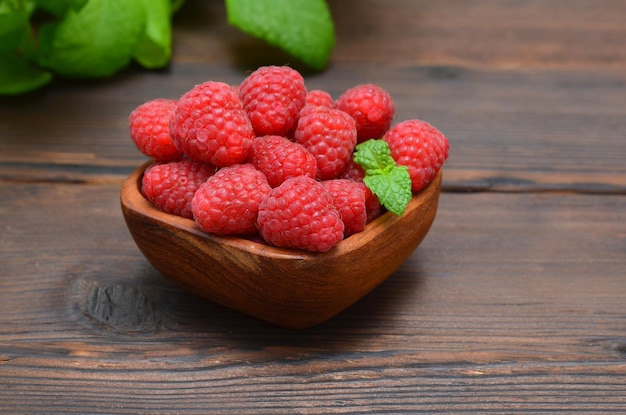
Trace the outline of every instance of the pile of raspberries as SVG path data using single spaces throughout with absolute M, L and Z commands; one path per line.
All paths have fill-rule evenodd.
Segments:
M 413 192 L 418 192 L 432 180 L 447 158 L 449 145 L 444 135 L 427 122 L 415 119 L 401 122 L 391 127 L 396 105 L 389 93 L 376 84 L 361 84 L 347 90 L 335 100 L 324 90 L 307 90 L 301 73 L 287 66 L 264 66 L 251 73 L 237 86 L 215 81 L 208 81 L 195 86 L 178 99 L 155 99 L 138 106 L 129 116 L 130 136 L 140 152 L 154 159 L 142 177 L 141 193 L 160 210 L 194 220 L 204 232 L 219 235 L 236 235 L 262 241 L 270 245 L 319 252 L 328 251 L 346 237 L 362 230 L 384 210 L 376 197 L 363 182 L 364 172 L 351 158 L 356 145 L 368 139 L 382 139 L 388 143 L 392 156 L 398 165 L 407 165 L 411 178 Z

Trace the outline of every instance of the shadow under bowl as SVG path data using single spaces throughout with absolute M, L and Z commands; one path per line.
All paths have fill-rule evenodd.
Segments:
M 368 224 L 362 232 L 349 236 L 328 252 L 318 253 L 276 247 L 238 237 L 210 235 L 200 230 L 193 220 L 162 212 L 145 199 L 140 190 L 143 172 L 150 163 L 145 163 L 131 174 L 123 183 L 120 196 L 123 215 L 133 239 L 147 260 L 159 271 L 191 292 L 216 303 L 285 328 L 300 329 L 312 327 L 333 317 L 357 301 L 386 279 L 410 256 L 427 234 L 435 218 L 438 205 L 442 176 L 441 170 L 429 185 L 413 197 L 402 216 L 387 212 Z

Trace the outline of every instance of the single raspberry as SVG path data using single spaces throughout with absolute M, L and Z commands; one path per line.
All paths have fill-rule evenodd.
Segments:
M 329 250 L 343 239 L 344 226 L 339 213 L 333 203 L 331 195 L 321 183 L 309 177 L 299 176 L 287 180 L 272 190 L 260 206 L 257 224 L 262 237 L 269 243 L 275 246 L 295 248 L 316 252 L 324 252 Z
M 359 182 L 363 182 L 363 180 L 365 173 L 362 167 L 358 164 L 354 162 L 352 158 L 351 158 L 342 172 L 337 178 L 343 179 L 347 179 Z
M 419 120 L 409 120 L 398 123 L 385 134 L 384 139 L 388 144 L 393 158 L 398 164 L 407 166 L 411 178 L 413 191 L 419 191 L 432 181 L 448 157 L 449 143 L 446 137 L 438 130 L 427 122 Z
M 301 117 L 315 111 L 317 107 L 334 108 L 334 102 L 331 96 L 328 92 L 321 90 L 308 90 L 306 98 L 304 107 L 300 110 L 299 117 Z
M 344 226 L 344 235 L 348 236 L 354 233 L 360 232 L 365 228 L 367 221 L 366 193 L 368 189 L 365 184 L 346 179 L 334 179 L 321 182 L 326 188 L 332 196 L 334 204 L 341 216 Z
M 367 221 L 368 223 L 382 214 L 382 207 L 378 196 L 371 192 L 371 190 L 366 186 L 364 186 L 366 194 L 366 199 Z M 365 174 L 363 168 L 358 164 L 351 160 L 345 170 L 340 174 L 339 179 L 345 179 L 361 183 L 363 183 L 363 179 Z
M 270 135 L 256 138 L 252 145 L 249 158 L 256 168 L 265 174 L 271 187 L 276 187 L 288 178 L 304 175 L 315 178 L 317 174 L 317 164 L 315 158 L 305 147 L 286 138 L 281 136 Z
M 159 209 L 168 213 L 192 219 L 191 201 L 195 192 L 215 171 L 215 167 L 207 163 L 187 159 L 153 164 L 145 170 L 142 180 L 142 194 Z
M 329 108 L 333 108 L 334 102 L 332 96 L 326 91 L 318 89 L 308 90 L 305 100 L 305 105 L 324 106 Z
M 257 136 L 270 135 L 288 136 L 296 125 L 299 111 L 304 105 L 307 92 L 303 78 L 299 72 L 287 66 L 264 66 L 259 68 L 244 79 L 239 88 L 239 93 L 244 107 L 250 119 L 255 132 Z
M 356 143 L 356 132 L 355 121 L 349 115 L 342 111 L 323 107 L 316 107 L 315 109 L 300 117 L 294 136 L 295 140 L 309 150 L 314 156 L 317 162 L 319 179 L 324 180 L 336 178 L 345 168 L 351 159 Z
M 255 136 L 250 122 L 238 96 L 229 85 L 220 82 L 208 81 L 194 87 L 180 98 L 169 125 L 172 138 L 176 147 L 190 158 L 208 162 L 216 166 L 221 167 L 244 162 L 247 157 L 250 145 Z
M 256 226 L 257 217 L 260 203 L 267 195 L 271 189 L 264 175 L 250 164 L 241 164 L 221 168 L 203 184 L 196 192 L 192 200 L 192 210 L 194 219 L 200 228 L 205 232 L 222 235 L 240 235 L 253 233 L 257 231 Z
M 166 99 L 154 99 L 141 104 L 132 111 L 129 117 L 129 128 L 131 138 L 139 151 L 148 156 L 153 158 L 158 161 L 167 161 L 179 159 L 182 154 L 175 146 L 172 140 L 169 129 L 169 121 L 174 110 L 177 104 L 176 100 Z
M 350 114 L 356 121 L 357 134 L 359 143 L 372 138 L 376 139 L 381 138 L 390 127 L 392 121 L 395 114 L 395 104 L 393 99 L 389 93 L 380 86 L 373 84 L 362 84 L 347 90 L 336 100 L 335 107 Z
M 367 223 L 368 223 L 379 217 L 383 212 L 381 203 L 377 195 L 371 192 L 371 191 L 366 185 L 366 203 L 367 219 Z

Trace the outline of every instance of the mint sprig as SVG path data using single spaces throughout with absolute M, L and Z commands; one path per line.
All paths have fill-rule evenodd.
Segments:
M 363 181 L 373 193 L 377 195 L 382 205 L 388 210 L 399 216 L 403 214 L 412 197 L 411 184 L 411 180 L 407 166 L 399 166 L 392 157 L 388 144 L 383 140 L 375 139 L 371 139 L 357 145 L 353 158 L 354 162 L 360 165 L 363 169 L 365 173 Z

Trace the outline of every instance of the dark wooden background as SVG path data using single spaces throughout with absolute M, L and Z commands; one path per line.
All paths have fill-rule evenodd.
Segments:
M 0 413 L 118 414 L 293 413 L 626 413 L 626 2 L 619 0 L 358 0 L 329 0 L 338 35 L 329 69 L 320 73 L 307 71 L 283 53 L 227 25 L 223 0 L 189 0 L 174 20 L 175 55 L 169 69 L 150 72 L 132 66 L 112 79 L 96 82 L 58 80 L 48 88 L 23 96 L 0 99 Z M 396 273 L 363 300 L 330 321 L 303 332 L 280 329 L 197 298 L 163 277 L 148 264 L 130 238 L 119 208 L 120 182 L 145 159 L 131 144 L 126 121 L 131 109 L 150 98 L 179 96 L 196 83 L 211 79 L 237 83 L 259 65 L 287 63 L 304 71 L 308 87 L 326 89 L 335 97 L 356 83 L 375 82 L 386 88 L 396 98 L 398 120 L 422 117 L 447 134 L 451 144 L 437 219 L 425 241 Z

